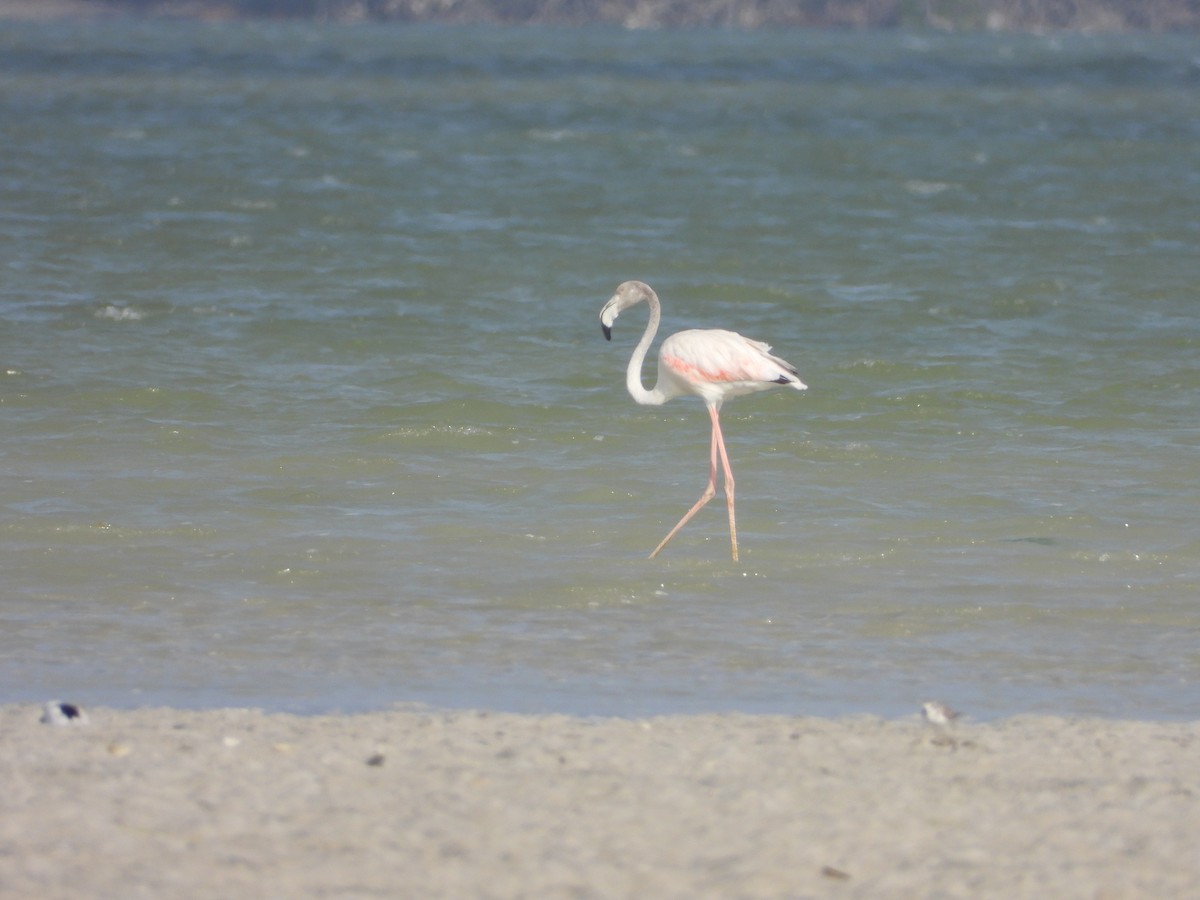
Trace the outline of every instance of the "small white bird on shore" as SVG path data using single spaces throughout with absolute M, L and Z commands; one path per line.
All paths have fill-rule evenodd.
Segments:
M 46 703 L 43 708 L 43 713 L 40 719 L 41 724 L 58 726 L 85 725 L 89 722 L 86 712 L 79 705 L 55 700 Z
M 953 709 L 943 702 L 934 700 L 922 703 L 922 712 L 925 719 L 935 725 L 946 725 L 960 717 L 961 713 Z

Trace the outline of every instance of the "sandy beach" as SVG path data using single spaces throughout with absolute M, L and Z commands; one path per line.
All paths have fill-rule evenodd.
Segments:
M 0 707 L 0 894 L 4 897 L 849 897 L 1179 897 L 1200 895 L 1200 726 L 1196 724 L 1021 717 L 994 723 L 900 721 L 716 715 L 624 720 L 416 709 L 358 715 L 305 717 L 248 710 L 88 709 L 88 724 L 42 725 L 40 706 Z

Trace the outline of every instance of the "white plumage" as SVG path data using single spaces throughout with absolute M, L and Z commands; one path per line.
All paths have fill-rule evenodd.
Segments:
M 719 410 L 726 399 L 780 386 L 803 390 L 807 387 L 799 378 L 797 370 L 784 360 L 771 354 L 769 345 L 723 329 L 695 329 L 678 332 L 665 339 L 659 351 L 657 382 L 651 390 L 645 389 L 641 381 L 641 370 L 645 357 L 658 329 L 661 317 L 661 306 L 655 291 L 640 281 L 628 281 L 620 285 L 599 314 L 606 339 L 611 339 L 612 325 L 621 312 L 641 302 L 646 302 L 650 310 L 649 322 L 628 363 L 626 382 L 629 393 L 638 404 L 659 405 L 676 396 L 692 394 L 704 400 L 712 422 L 709 483 L 701 497 L 651 553 L 654 558 L 683 526 L 714 496 L 718 456 L 723 464 L 733 559 L 738 559 L 734 502 L 734 482 L 719 423 Z

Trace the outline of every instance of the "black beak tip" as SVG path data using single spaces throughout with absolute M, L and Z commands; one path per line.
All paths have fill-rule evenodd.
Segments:
M 602 330 L 606 340 L 611 340 L 611 327 L 607 325 L 602 324 Z

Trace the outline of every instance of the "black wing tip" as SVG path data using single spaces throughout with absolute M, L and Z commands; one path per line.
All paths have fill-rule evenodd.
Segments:
M 82 717 L 82 711 L 77 705 L 67 702 L 61 702 L 58 706 L 63 715 L 68 719 L 77 719 Z

